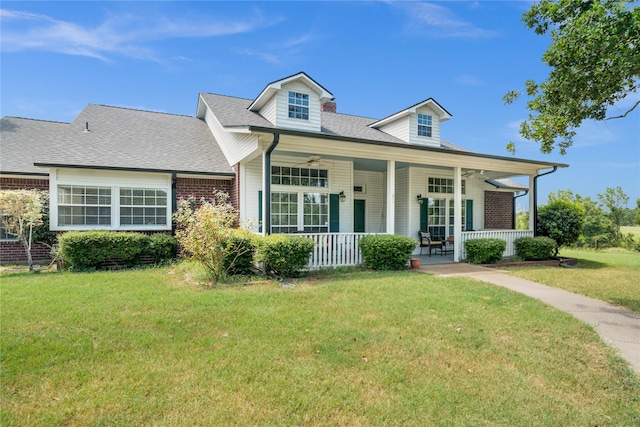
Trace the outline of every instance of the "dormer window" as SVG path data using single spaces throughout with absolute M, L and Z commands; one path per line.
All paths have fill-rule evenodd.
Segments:
M 432 116 L 418 113 L 417 117 L 418 119 L 418 127 L 417 132 L 418 136 L 427 137 L 432 137 Z
M 288 112 L 289 118 L 299 119 L 304 120 L 309 120 L 309 96 L 310 95 L 296 92 L 290 91 L 288 93 Z

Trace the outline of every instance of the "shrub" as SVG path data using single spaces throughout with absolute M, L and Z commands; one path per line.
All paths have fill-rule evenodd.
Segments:
M 374 270 L 400 270 L 406 268 L 411 255 L 417 244 L 415 240 L 407 236 L 380 234 L 382 235 L 368 235 L 362 238 L 359 243 L 364 261 L 367 268 Z
M 228 201 L 229 195 L 216 189 L 211 200 L 201 199 L 198 208 L 194 199 L 182 199 L 178 201 L 178 208 L 174 216 L 177 227 L 176 236 L 186 254 L 203 265 L 214 285 L 226 274 L 224 266 L 227 244 L 232 234 L 232 228 L 238 217 L 237 211 Z
M 496 263 L 502 259 L 502 255 L 506 248 L 506 241 L 500 239 L 490 238 L 481 238 L 477 239 L 472 239 L 465 242 L 465 248 L 468 262 L 476 264 L 485 264 Z
M 265 271 L 271 271 L 280 277 L 291 277 L 296 275 L 300 270 L 306 266 L 314 247 L 314 243 L 311 239 L 299 236 L 295 236 L 280 234 L 266 236 L 261 239 L 259 246 L 259 260 L 263 261 L 265 266 Z
M 97 269 L 110 260 L 119 260 L 126 266 L 132 266 L 140 263 L 140 259 L 147 248 L 149 241 L 149 237 L 141 233 L 98 231 L 71 231 L 59 236 L 60 253 L 66 266 L 73 270 Z
M 168 262 L 175 258 L 177 251 L 177 240 L 175 237 L 161 233 L 150 235 L 148 245 L 148 252 L 155 264 L 160 264 Z
M 556 200 L 538 209 L 538 222 L 537 227 L 539 235 L 550 237 L 556 242 L 555 255 L 557 255 L 559 248 L 563 246 L 568 246 L 576 242 L 581 234 L 584 223 L 584 209 L 580 204 L 570 202 L 566 200 Z
M 250 231 L 238 229 L 232 230 L 226 244 L 224 262 L 224 268 L 227 275 L 235 275 L 250 274 L 253 266 L 256 249 L 256 242 L 257 236 Z
M 555 252 L 556 243 L 553 239 L 546 237 L 522 237 L 515 240 L 514 243 L 516 251 L 516 255 L 520 258 L 526 261 L 533 260 L 545 260 L 550 258 Z

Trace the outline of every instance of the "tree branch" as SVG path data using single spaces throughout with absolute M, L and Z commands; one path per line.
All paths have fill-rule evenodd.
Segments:
M 640 105 L 640 100 L 638 100 L 633 106 L 622 115 L 609 117 L 604 120 L 608 120 L 621 118 L 624 118 L 639 105 Z

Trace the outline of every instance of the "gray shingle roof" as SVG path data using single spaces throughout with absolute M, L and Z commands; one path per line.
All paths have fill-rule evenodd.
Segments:
M 34 153 L 31 159 L 35 164 L 63 165 L 79 167 L 166 171 L 190 173 L 215 174 L 232 174 L 233 172 L 206 124 L 203 120 L 193 117 L 99 105 L 90 104 L 69 124 L 61 124 L 60 131 L 52 135 L 48 133 L 49 128 L 38 130 L 38 138 L 29 139 L 29 134 L 21 132 L 15 136 L 20 139 L 11 143 L 9 149 L 19 146 L 29 146 L 29 150 Z M 12 159 L 20 153 L 5 151 L 5 131 L 3 126 L 2 139 L 3 159 L 6 155 Z M 85 132 L 85 125 L 88 121 L 89 132 Z M 37 128 L 32 122 L 29 127 Z M 13 123 L 14 118 L 6 118 Z M 1 170 L 5 172 L 4 163 Z
M 398 143 L 406 146 L 407 142 L 381 131 L 368 126 L 379 119 L 329 112 L 321 112 L 321 133 L 326 135 L 383 142 Z M 200 96 L 214 114 L 223 127 L 232 127 L 249 126 L 275 129 L 277 128 L 260 114 L 247 110 L 253 100 L 208 93 L 201 93 Z M 445 149 L 467 151 L 454 145 L 443 141 L 440 146 Z
M 14 117 L 3 117 L 0 121 L 0 173 L 45 174 L 49 173 L 46 169 L 35 167 L 34 163 L 43 151 L 48 151 L 59 144 L 69 126 L 68 123 L 55 122 Z

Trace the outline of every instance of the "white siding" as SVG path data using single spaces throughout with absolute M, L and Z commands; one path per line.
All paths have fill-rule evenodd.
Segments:
M 342 233 L 353 232 L 353 175 L 352 171 L 353 167 L 353 163 L 349 161 L 335 161 L 333 167 L 329 171 L 329 176 L 331 193 L 339 193 L 344 190 L 346 198 L 344 202 L 340 202 L 340 218 L 339 231 Z
M 354 183 L 357 185 L 366 185 L 367 190 L 365 194 L 358 194 L 353 197 L 356 199 L 365 200 L 365 233 L 383 233 L 386 229 L 386 173 L 354 170 Z
M 411 114 L 410 118 L 410 142 L 413 143 L 423 145 L 439 147 L 440 145 L 440 123 L 438 113 L 434 110 L 428 107 L 422 107 L 417 110 L 415 114 Z M 418 136 L 417 131 L 418 122 L 417 121 L 417 115 L 418 113 L 432 116 L 432 134 L 431 138 L 428 137 Z
M 484 225 L 484 188 L 485 184 L 483 179 L 478 179 L 474 178 L 468 179 L 463 178 L 466 182 L 466 193 L 463 197 L 463 199 L 473 199 L 473 230 L 481 230 Z
M 409 189 L 409 169 L 407 168 L 397 169 L 396 173 L 395 222 L 395 234 L 410 236 L 409 227 L 409 208 L 410 210 L 409 202 L 411 201 Z
M 410 123 L 409 116 L 405 116 L 378 129 L 386 133 L 402 140 L 408 143 L 410 142 Z
M 321 108 L 319 96 L 314 90 L 300 81 L 296 81 L 282 86 L 281 90 L 276 94 L 275 99 L 277 112 L 276 112 L 275 126 L 284 128 L 319 132 L 321 129 L 320 108 Z M 303 93 L 309 95 L 309 120 L 293 119 L 289 118 L 288 113 L 288 91 Z
M 230 165 L 234 165 L 242 160 L 259 148 L 259 141 L 258 136 L 244 133 L 233 133 L 225 131 L 220 124 L 213 113 L 207 108 L 204 119 L 224 154 Z
M 265 118 L 275 125 L 277 120 L 277 111 L 276 107 L 277 105 L 276 100 L 276 96 L 273 97 L 267 101 L 259 113 Z
M 240 166 L 241 173 L 240 176 L 240 218 L 242 226 L 257 232 L 259 225 L 259 205 L 258 192 L 262 190 L 262 156 L 258 157 L 249 162 L 242 162 Z

